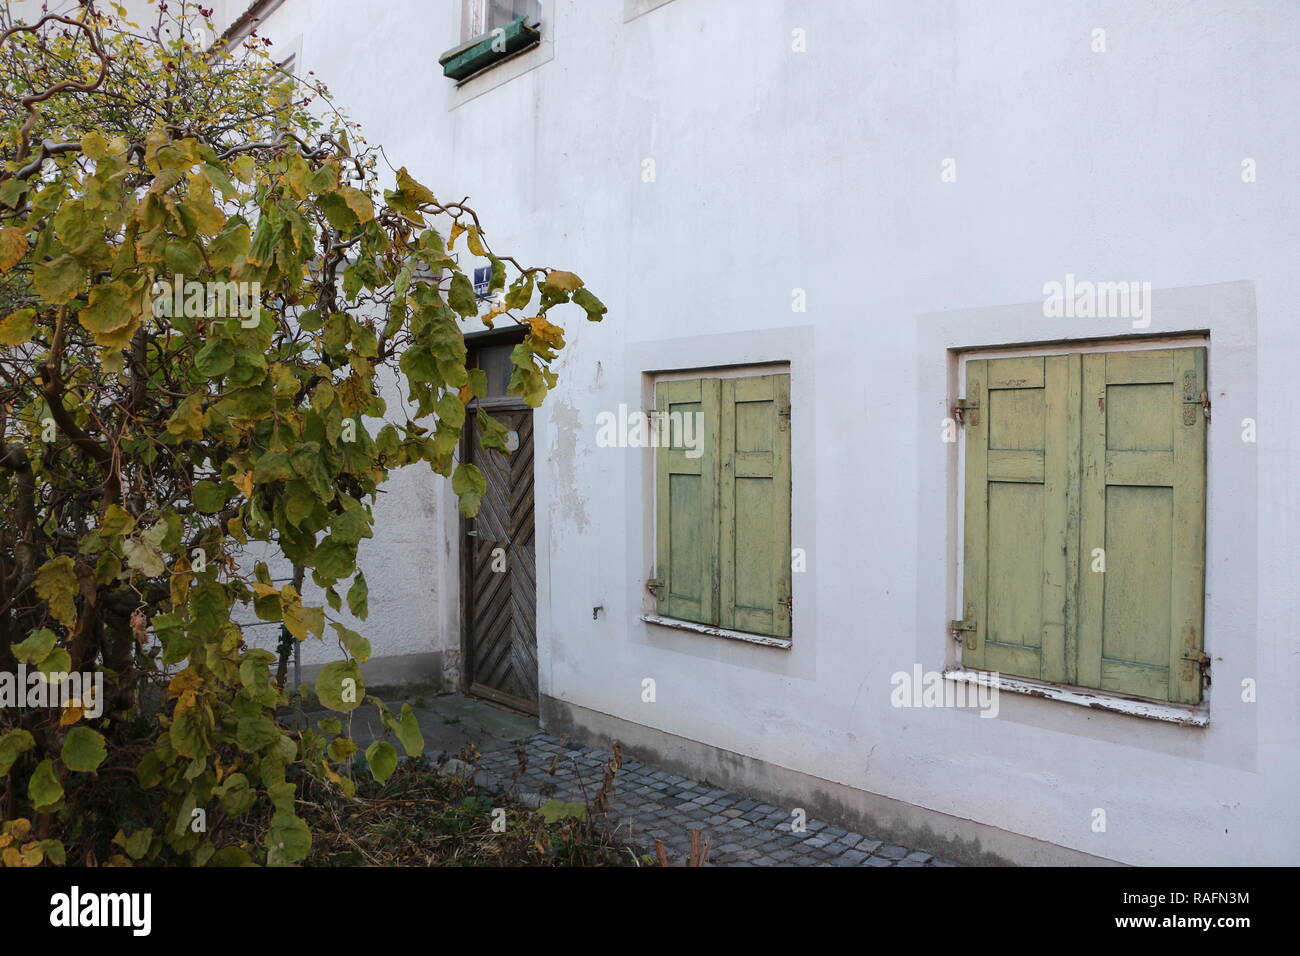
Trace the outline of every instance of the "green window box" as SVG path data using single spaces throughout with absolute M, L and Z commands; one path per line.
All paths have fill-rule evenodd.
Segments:
M 540 31 L 538 25 L 531 25 L 522 17 L 498 29 L 503 31 L 502 36 L 494 36 L 494 31 L 468 41 L 446 52 L 439 57 L 439 62 L 443 67 L 444 75 L 455 80 L 462 80 L 515 53 L 540 43 Z

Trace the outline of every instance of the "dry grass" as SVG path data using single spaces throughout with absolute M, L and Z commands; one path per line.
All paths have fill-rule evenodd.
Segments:
M 485 790 L 465 776 L 437 772 L 424 762 L 405 760 L 382 787 L 372 780 L 360 786 L 355 800 L 314 784 L 305 786 L 297 808 L 313 831 L 313 849 L 306 866 L 610 866 L 653 865 L 652 861 L 608 839 L 590 809 L 584 816 L 547 822 L 537 811 L 509 796 Z

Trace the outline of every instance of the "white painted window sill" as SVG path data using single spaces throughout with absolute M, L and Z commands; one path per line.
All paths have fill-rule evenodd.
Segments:
M 1092 708 L 1188 726 L 1206 726 L 1209 722 L 1208 707 L 1196 707 L 1116 696 L 1102 692 L 1056 685 L 1043 682 L 980 671 L 953 669 L 945 671 L 944 678 L 951 681 L 995 687 L 999 690 L 1039 697 Z
M 793 647 L 791 639 L 758 635 L 719 627 L 648 614 L 641 617 L 642 621 L 661 626 L 745 642 L 762 646 L 786 649 Z

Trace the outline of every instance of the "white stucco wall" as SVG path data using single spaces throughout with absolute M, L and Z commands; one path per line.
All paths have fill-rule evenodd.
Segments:
M 538 630 L 544 695 L 853 787 L 1127 863 L 1300 863 L 1300 646 L 1296 643 L 1300 446 L 1294 421 L 1300 209 L 1295 167 L 1300 151 L 1300 8 L 1289 2 L 780 2 L 547 2 L 545 47 L 458 87 L 441 76 L 436 55 L 459 41 L 459 2 L 286 0 L 261 31 L 285 45 L 301 42 L 300 68 L 316 71 L 389 156 L 443 196 L 471 196 L 496 247 L 579 272 L 611 309 L 603 325 L 555 316 L 570 332 L 559 386 L 537 418 Z M 1153 332 L 1209 331 L 1215 417 L 1211 427 L 1207 647 L 1216 660 L 1209 726 L 1193 729 L 1004 693 L 996 721 L 953 710 L 898 710 L 889 705 L 891 673 L 952 663 L 944 625 L 953 614 L 956 575 L 955 452 L 938 431 L 957 375 L 952 349 L 1132 333 L 1127 322 L 1042 318 L 1042 286 L 1069 273 L 1095 281 L 1146 280 L 1157 289 Z M 648 371 L 766 361 L 792 363 L 795 545 L 809 551 L 809 571 L 796 576 L 793 649 L 764 648 L 642 624 L 650 529 L 645 451 L 595 447 L 597 413 L 643 401 Z M 457 648 L 453 516 L 446 487 L 423 469 L 396 478 L 383 502 L 377 540 L 362 547 L 374 614 L 366 632 L 383 655 Z M 1259 421 L 1258 444 L 1237 440 L 1241 417 Z M 1258 703 L 1238 702 L 1243 678 L 1258 680 Z M 641 702 L 642 678 L 656 678 L 657 703 Z M 1259 181 L 1242 183 L 1242 159 L 1256 160 Z M 1107 809 L 1107 832 L 1092 832 L 1093 809 Z M 807 290 L 807 312 L 792 312 L 793 289 Z M 940 180 L 944 159 L 956 159 L 956 182 Z M 1106 30 L 1106 52 L 1091 50 L 1094 28 Z M 792 51 L 792 30 L 805 30 L 806 52 Z

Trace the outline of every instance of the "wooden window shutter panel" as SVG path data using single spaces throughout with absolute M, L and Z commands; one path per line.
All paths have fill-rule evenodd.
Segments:
M 720 502 L 721 563 L 720 623 L 723 627 L 761 635 L 789 637 L 791 633 L 791 490 L 789 374 L 778 374 L 721 380 Z
M 1132 695 L 1195 705 L 1201 698 L 1200 655 L 1203 649 L 1206 422 L 1201 403 L 1206 384 L 1204 347 L 1084 355 L 1080 593 L 1079 684 Z M 1105 572 L 1091 570 L 1096 548 L 1104 548 Z
M 975 629 L 964 634 L 963 663 L 967 667 L 1056 682 L 1072 680 L 1078 536 L 1076 519 L 1079 493 L 1080 361 L 1078 356 L 1035 356 L 967 361 L 966 397 L 979 403 L 978 414 L 966 415 L 963 616 Z
M 656 547 L 657 611 L 662 616 L 706 624 L 718 624 L 718 563 L 719 517 L 718 436 L 720 387 L 716 379 L 661 382 L 656 387 L 657 434 L 673 438 L 674 447 L 659 446 L 656 451 Z M 686 414 L 692 416 L 690 426 L 700 443 L 698 456 L 682 442 L 682 430 L 677 426 Z M 696 427 L 696 421 L 702 424 L 702 434 Z

